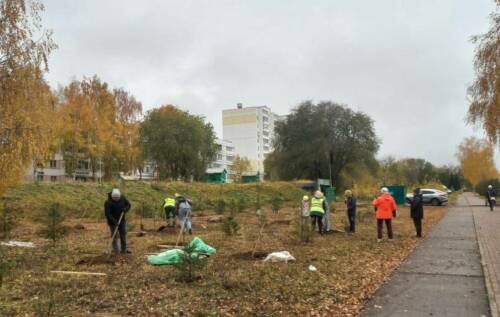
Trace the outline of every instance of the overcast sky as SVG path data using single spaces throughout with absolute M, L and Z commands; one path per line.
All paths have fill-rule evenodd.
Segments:
M 463 138 L 473 135 L 482 136 L 482 132 L 466 126 L 464 119 L 467 109 L 466 88 L 473 79 L 473 62 L 474 46 L 469 40 L 472 35 L 485 32 L 489 25 L 488 15 L 495 7 L 493 0 L 360 1 L 348 0 L 315 1 L 267 0 L 227 1 L 113 0 L 45 0 L 44 26 L 52 29 L 59 48 L 51 57 L 48 79 L 54 87 L 66 84 L 72 79 L 96 74 L 113 87 L 123 87 L 141 100 L 146 110 L 164 104 L 174 104 L 193 113 L 204 115 L 214 126 L 218 135 L 222 136 L 221 110 L 234 107 L 239 101 L 248 106 L 269 105 L 277 114 L 286 114 L 303 100 L 333 100 L 369 114 L 374 120 L 377 133 L 382 142 L 379 156 L 421 157 L 437 164 L 455 163 L 456 148 Z

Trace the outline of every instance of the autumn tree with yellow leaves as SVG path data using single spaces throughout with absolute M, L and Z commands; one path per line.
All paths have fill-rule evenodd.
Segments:
M 44 8 L 41 2 L 34 0 L 0 0 L 0 180 L 0 195 L 7 187 L 16 183 L 24 174 L 28 166 L 35 160 L 42 160 L 46 158 L 52 140 L 53 126 L 51 120 L 55 106 L 55 100 L 44 78 L 44 73 L 49 70 L 47 62 L 50 52 L 57 47 L 52 39 L 52 33 L 44 29 L 41 24 L 41 14 Z
M 500 140 L 500 64 L 500 0 L 496 0 L 496 8 L 491 17 L 492 24 L 490 29 L 487 33 L 473 37 L 473 42 L 477 44 L 474 63 L 476 75 L 476 79 L 468 89 L 468 94 L 470 98 L 470 104 L 468 114 L 468 118 L 469 122 L 482 126 L 491 142 L 498 145 Z
M 494 158 L 494 152 L 492 144 L 484 140 L 473 137 L 464 140 L 459 146 L 457 155 L 460 162 L 463 174 L 466 180 L 468 180 L 474 186 L 482 181 L 499 177 L 499 173 L 495 165 Z
M 85 78 L 81 81 L 75 80 L 64 88 L 63 97 L 59 111 L 61 120 L 59 128 L 60 146 L 64 154 L 66 173 L 76 178 L 78 169 L 82 168 L 81 163 L 85 161 L 94 176 L 99 171 L 104 172 L 104 179 L 110 179 L 121 171 L 133 170 L 139 166 L 138 121 L 143 106 L 131 95 L 122 89 L 111 90 L 107 84 L 95 76 L 91 78 Z

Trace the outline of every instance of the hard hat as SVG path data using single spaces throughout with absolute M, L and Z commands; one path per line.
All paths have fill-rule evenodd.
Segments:
M 306 194 L 305 196 L 304 194 L 303 199 L 305 201 L 309 200 L 309 198 Z
M 319 190 L 317 190 L 314 194 L 315 197 L 317 198 L 321 198 L 323 197 L 323 193 Z
M 494 187 L 491 185 L 489 185 L 488 188 L 491 189 Z
M 176 198 L 181 196 L 180 195 L 179 193 L 175 193 L 175 195 L 174 195 Z
M 389 191 L 387 187 L 382 187 L 381 192 L 382 193 L 389 193 Z
M 352 197 L 353 194 L 351 190 L 346 190 L 345 192 L 345 196 L 350 197 Z
M 121 197 L 121 193 L 119 189 L 118 188 L 114 188 L 111 193 L 111 197 L 114 198 L 119 198 Z

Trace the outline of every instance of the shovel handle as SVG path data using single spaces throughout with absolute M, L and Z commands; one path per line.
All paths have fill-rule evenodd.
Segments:
M 123 218 L 124 214 L 124 212 L 122 212 L 119 218 L 119 220 L 114 231 L 111 239 L 111 242 L 112 244 L 114 240 L 117 233 L 119 227 Z

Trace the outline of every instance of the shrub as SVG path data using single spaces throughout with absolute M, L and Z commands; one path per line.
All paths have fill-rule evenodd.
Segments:
M 33 303 L 34 315 L 38 317 L 49 317 L 56 316 L 57 312 L 56 289 L 55 281 L 49 278 L 45 282 L 42 292 L 43 292 Z
M 236 211 L 239 213 L 243 212 L 246 208 L 246 201 L 244 197 L 240 195 L 239 195 L 237 199 L 236 206 Z
M 0 206 L 0 229 L 1 237 L 7 239 L 11 238 L 10 237 L 10 233 L 15 226 L 15 219 L 13 211 L 10 207 L 10 206 L 5 203 L 1 205 Z
M 2 288 L 5 277 L 8 276 L 9 272 L 10 272 L 11 268 L 15 267 L 15 262 L 10 260 L 5 251 L 3 247 L 0 247 L 0 288 Z
M 237 234 L 240 228 L 239 224 L 236 222 L 235 217 L 235 213 L 237 210 L 237 204 L 235 200 L 231 199 L 229 207 L 230 209 L 229 214 L 224 220 L 222 224 L 223 231 L 228 235 L 233 235 Z
M 274 213 L 278 213 L 281 208 L 282 208 L 283 204 L 283 198 L 280 196 L 282 195 L 277 195 L 273 197 L 271 201 L 271 208 L 273 212 Z
M 223 226 L 223 230 L 228 236 L 235 235 L 237 234 L 240 228 L 239 224 L 236 222 L 235 218 L 231 215 L 225 218 L 222 225 Z
M 224 199 L 220 198 L 217 200 L 216 207 L 216 211 L 219 215 L 220 214 L 224 213 L 226 207 L 226 203 Z
M 207 261 L 206 256 L 202 255 L 195 251 L 195 247 L 188 244 L 183 248 L 184 253 L 181 256 L 181 261 L 174 266 L 179 270 L 181 280 L 188 283 L 192 282 L 198 278 L 197 272 L 199 272 L 206 265 Z
M 44 237 L 48 239 L 52 240 L 53 246 L 55 246 L 56 242 L 61 239 L 65 236 L 67 232 L 67 228 L 64 226 L 62 224 L 65 219 L 65 215 L 61 212 L 59 203 L 53 203 L 50 207 L 45 215 L 41 220 L 41 223 L 46 226 L 40 230 L 40 234 Z

